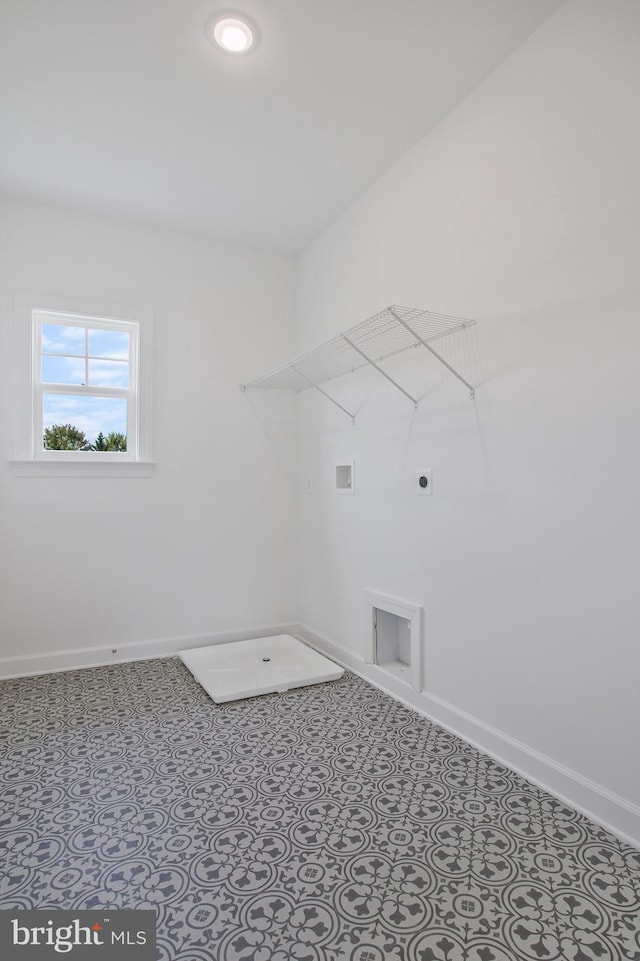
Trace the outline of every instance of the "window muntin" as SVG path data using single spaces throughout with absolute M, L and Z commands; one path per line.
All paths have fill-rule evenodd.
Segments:
M 33 381 L 33 455 L 35 459 L 83 459 L 90 455 L 92 459 L 138 460 L 138 349 L 139 327 L 138 322 L 61 313 L 38 309 L 33 311 L 34 376 Z M 66 432 L 57 430 L 68 426 L 74 429 Z
M 128 377 L 130 361 L 130 332 L 126 331 L 43 323 L 41 329 L 42 383 L 75 384 L 75 385 L 128 387 Z

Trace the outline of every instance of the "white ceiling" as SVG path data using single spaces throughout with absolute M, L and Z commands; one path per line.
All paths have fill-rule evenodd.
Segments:
M 238 0 L 237 6 L 258 22 L 262 41 L 252 54 L 237 58 L 215 51 L 204 36 L 204 24 L 216 9 L 229 9 L 217 0 L 0 0 L 0 192 L 147 222 L 196 230 L 224 238 L 293 252 L 312 239 L 461 100 L 560 5 L 561 0 Z

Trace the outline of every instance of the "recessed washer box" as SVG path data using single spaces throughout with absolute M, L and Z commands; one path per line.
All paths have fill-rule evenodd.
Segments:
M 345 494 L 353 494 L 355 489 L 355 461 L 349 461 L 335 466 L 335 492 Z
M 345 672 L 342 668 L 289 634 L 256 638 L 181 651 L 179 657 L 216 704 L 276 692 L 284 692 L 290 689 L 338 679 Z

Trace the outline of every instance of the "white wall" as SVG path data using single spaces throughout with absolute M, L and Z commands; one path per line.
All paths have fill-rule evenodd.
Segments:
M 0 467 L 0 625 L 2 670 L 46 668 L 101 660 L 99 649 L 117 647 L 124 657 L 173 648 L 173 639 L 205 636 L 288 622 L 295 616 L 294 532 L 295 444 L 292 403 L 259 407 L 238 385 L 278 362 L 290 352 L 293 335 L 294 267 L 288 258 L 42 206 L 5 200 L 0 203 L 0 370 L 1 394 L 0 447 L 5 461 Z M 157 465 L 152 478 L 15 478 L 7 460 L 12 456 L 11 338 L 14 294 L 21 291 L 144 307 L 154 311 L 154 452 Z M 57 660 L 49 655 L 66 650 L 72 653 Z
M 299 587 L 301 620 L 314 633 L 335 644 L 348 660 L 362 654 L 364 589 L 369 588 L 424 605 L 426 626 L 423 707 L 637 840 L 640 836 L 638 546 L 640 542 L 639 478 L 640 350 L 640 135 L 637 106 L 640 83 L 640 6 L 628 0 L 570 0 L 428 137 L 413 149 L 301 256 L 299 264 L 299 350 L 303 350 L 395 302 L 479 319 L 467 337 L 439 342 L 443 353 L 479 386 L 474 403 L 456 380 L 439 377 L 417 411 L 389 385 L 358 374 L 334 388 L 341 397 L 364 402 L 355 424 L 317 395 L 304 394 L 300 417 Z M 344 498 L 329 492 L 334 465 L 353 456 L 356 462 L 356 495 Z M 434 470 L 434 497 L 413 494 L 415 469 Z

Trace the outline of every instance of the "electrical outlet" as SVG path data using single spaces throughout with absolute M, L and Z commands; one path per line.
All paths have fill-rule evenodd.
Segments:
M 313 480 L 311 475 L 307 475 L 306 478 L 306 482 L 305 486 L 307 493 L 311 493 L 313 489 Z
M 432 469 L 418 469 L 416 473 L 416 493 L 420 495 L 424 495 L 428 496 L 432 495 L 433 487 Z

